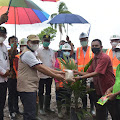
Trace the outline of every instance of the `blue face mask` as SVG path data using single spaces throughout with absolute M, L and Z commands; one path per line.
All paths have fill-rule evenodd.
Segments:
M 48 47 L 50 43 L 51 42 L 43 42 L 43 46 L 46 47 Z
M 70 55 L 70 52 L 66 52 L 68 51 L 62 53 L 67 57 L 71 56 Z
M 64 45 L 60 45 L 59 49 L 62 50 L 62 46 Z
M 11 44 L 11 48 L 13 48 L 14 44 L 15 43 Z M 16 44 L 17 46 L 18 48 L 18 43 Z

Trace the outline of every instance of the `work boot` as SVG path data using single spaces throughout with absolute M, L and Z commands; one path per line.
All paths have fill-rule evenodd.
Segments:
M 45 115 L 46 114 L 43 107 L 44 101 L 44 97 L 45 96 L 41 95 L 39 96 L 39 100 L 40 112 L 41 115 Z
M 45 95 L 44 98 L 45 98 L 44 101 L 44 108 L 45 112 L 54 112 L 54 111 L 50 109 L 50 107 L 51 95 Z
M 90 107 L 90 112 L 92 116 L 96 116 L 96 113 L 94 109 L 94 105 L 92 103 Z
M 57 105 L 58 113 L 58 118 L 62 119 L 63 117 L 63 115 L 61 111 L 62 105 L 60 101 L 57 101 Z

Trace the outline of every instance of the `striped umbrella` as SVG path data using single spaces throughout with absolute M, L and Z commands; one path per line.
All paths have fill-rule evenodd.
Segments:
M 15 27 L 16 25 L 17 24 L 28 24 L 41 23 L 47 20 L 48 20 L 49 16 L 49 14 L 48 14 L 43 10 L 39 7 L 33 2 L 30 0 L 0 0 L 0 15 L 6 12 L 6 11 L 10 11 L 8 13 L 8 22 L 7 20 L 6 24 L 15 24 Z M 15 28 L 15 35 L 16 33 L 16 27 Z

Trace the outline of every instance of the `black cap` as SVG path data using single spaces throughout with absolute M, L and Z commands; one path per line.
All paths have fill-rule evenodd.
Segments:
M 49 35 L 45 35 L 44 34 L 43 39 L 50 39 L 50 36 Z
M 6 35 L 7 31 L 6 28 L 1 26 L 0 27 L 0 33 L 5 33 Z

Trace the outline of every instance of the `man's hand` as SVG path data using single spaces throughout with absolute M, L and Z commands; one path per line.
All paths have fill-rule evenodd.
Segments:
M 65 79 L 64 75 L 60 74 L 56 74 L 56 77 L 54 77 L 58 80 L 65 81 Z
M 116 98 L 116 94 L 111 93 L 111 94 L 106 97 L 109 97 L 109 100 L 114 100 Z
M 8 13 L 5 13 L 1 15 L 0 20 L 0 24 L 2 24 L 8 21 Z
M 9 71 L 8 69 L 4 75 L 2 75 L 2 77 L 6 77 L 9 76 Z
M 105 95 L 107 95 L 111 93 L 112 91 L 112 87 L 108 89 L 107 90 L 105 93 Z

